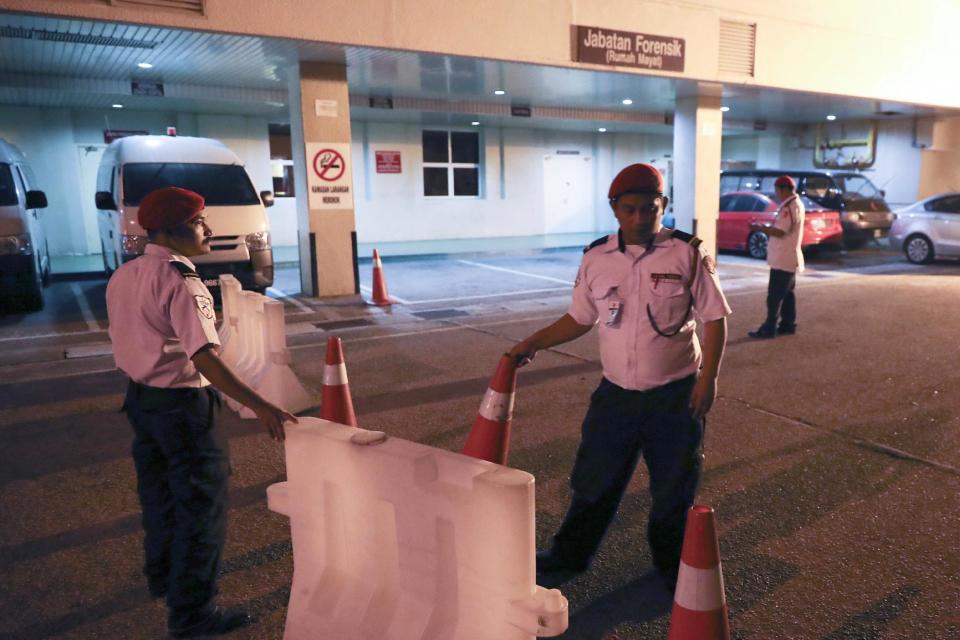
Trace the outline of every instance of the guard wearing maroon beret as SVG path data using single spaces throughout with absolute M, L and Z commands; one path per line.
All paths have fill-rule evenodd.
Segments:
M 582 438 L 571 477 L 572 501 L 550 549 L 537 554 L 537 572 L 582 571 L 588 567 L 614 517 L 641 454 L 649 471 L 652 500 L 648 532 L 654 563 L 668 585 L 676 583 L 687 508 L 692 506 L 700 476 L 705 418 L 716 396 L 717 377 L 726 340 L 726 317 L 731 312 L 720 288 L 714 261 L 695 236 L 661 227 L 661 218 L 667 205 L 661 173 L 649 164 L 630 164 L 611 181 L 608 198 L 620 230 L 586 247 L 567 314 L 519 343 L 508 353 L 521 366 L 532 360 L 537 351 L 576 339 L 598 325 L 603 377 L 593 395 L 582 428 Z M 703 349 L 695 332 L 697 316 L 705 324 Z
M 211 231 L 206 222 L 203 196 L 181 188 L 169 187 L 150 192 L 140 203 L 137 219 L 150 237 L 143 256 L 121 265 L 109 281 L 107 291 L 109 333 L 117 366 L 130 378 L 123 408 L 134 431 L 133 452 L 143 517 L 145 562 L 144 570 L 152 596 L 167 598 L 169 634 L 181 638 L 223 634 L 250 623 L 246 612 L 216 607 L 217 577 L 226 530 L 227 480 L 230 469 L 226 434 L 218 423 L 221 400 L 214 386 L 252 409 L 275 440 L 283 439 L 283 422 L 296 420 L 291 414 L 271 404 L 238 379 L 218 356 L 219 343 L 212 298 L 189 258 L 209 253 Z
M 795 192 L 796 184 L 790 175 L 781 175 L 774 183 L 776 198 L 779 204 L 774 220 L 771 225 L 756 223 L 751 225 L 751 231 L 758 231 L 768 236 L 767 262 L 770 267 L 767 298 L 767 312 L 765 320 L 756 330 L 747 333 L 751 338 L 770 339 L 780 335 L 792 335 L 796 333 L 797 317 L 795 294 L 796 274 L 804 270 L 804 259 L 801 248 L 805 218 L 805 207 Z

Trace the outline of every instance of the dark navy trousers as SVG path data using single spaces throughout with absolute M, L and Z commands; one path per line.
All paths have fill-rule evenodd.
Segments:
M 777 269 L 771 269 L 768 282 L 768 290 L 766 302 L 767 308 L 767 317 L 760 330 L 772 333 L 777 329 L 779 318 L 779 326 L 788 329 L 795 327 L 797 314 L 796 309 L 795 291 L 796 273 Z
M 650 390 L 634 391 L 623 389 L 604 378 L 591 397 L 591 402 L 582 426 L 582 436 L 571 478 L 572 500 L 563 523 L 554 538 L 553 552 L 572 565 L 588 565 L 598 548 L 616 512 L 642 454 L 649 473 L 652 504 L 648 524 L 648 539 L 656 567 L 662 572 L 675 575 L 678 570 L 687 510 L 693 503 L 701 474 L 704 421 L 693 418 L 689 403 L 696 376 L 691 376 Z
M 212 613 L 217 592 L 217 580 L 226 533 L 229 459 L 227 438 L 217 421 L 222 399 L 212 387 L 185 389 L 161 389 L 130 382 L 124 406 L 135 436 L 132 451 L 137 473 L 137 487 L 141 505 L 145 556 L 144 571 L 152 592 L 159 594 L 165 591 L 169 614 L 169 628 L 175 631 L 201 622 Z

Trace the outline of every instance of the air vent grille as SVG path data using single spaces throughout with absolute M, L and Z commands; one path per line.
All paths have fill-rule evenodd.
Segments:
M 722 20 L 720 22 L 718 69 L 721 74 L 727 74 L 754 77 L 755 67 L 756 24 Z
M 109 4 L 116 6 L 132 5 L 184 11 L 205 15 L 205 0 L 107 0 Z

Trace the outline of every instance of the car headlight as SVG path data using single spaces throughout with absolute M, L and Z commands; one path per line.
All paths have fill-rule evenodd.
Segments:
M 126 255 L 142 255 L 148 242 L 148 237 L 139 235 L 128 235 L 124 234 L 120 236 L 121 252 Z
M 0 236 L 0 255 L 32 255 L 33 249 L 29 234 L 20 234 L 18 235 Z
M 249 250 L 254 251 L 259 251 L 271 249 L 270 235 L 269 231 L 262 231 L 245 235 L 245 242 Z

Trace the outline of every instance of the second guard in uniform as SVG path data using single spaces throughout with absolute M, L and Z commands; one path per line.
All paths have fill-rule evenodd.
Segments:
M 106 291 L 110 338 L 117 367 L 130 378 L 123 408 L 134 431 L 133 452 L 144 532 L 144 570 L 151 595 L 167 599 L 169 633 L 176 638 L 222 635 L 251 622 L 245 611 L 223 609 L 216 605 L 217 578 L 227 525 L 227 480 L 231 469 L 226 435 L 218 420 L 221 401 L 217 388 L 252 409 L 275 441 L 284 439 L 284 421 L 297 422 L 294 416 L 270 403 L 237 378 L 218 356 L 219 344 L 212 298 L 189 258 L 210 252 L 211 231 L 205 222 L 203 197 L 191 191 L 169 186 L 149 193 L 140 203 L 137 220 L 150 236 L 144 255 L 121 266 L 111 278 Z
M 704 424 L 717 392 L 717 378 L 726 341 L 726 317 L 731 312 L 721 290 L 713 257 L 689 234 L 661 227 L 660 221 L 667 204 L 660 172 L 649 164 L 631 164 L 614 178 L 607 196 L 619 225 L 618 233 L 598 240 L 585 249 L 567 314 L 514 346 L 508 353 L 521 366 L 532 360 L 537 351 L 579 338 L 598 324 L 603 377 L 593 394 L 582 427 L 582 437 L 571 476 L 572 497 L 568 511 L 550 549 L 537 554 L 537 572 L 582 571 L 588 567 L 614 517 L 641 454 L 649 471 L 652 502 L 647 534 L 656 568 L 670 586 L 676 582 L 687 510 L 693 503 L 701 472 Z M 695 331 L 697 316 L 705 324 L 702 349 Z

